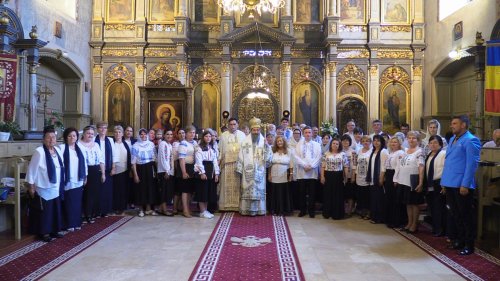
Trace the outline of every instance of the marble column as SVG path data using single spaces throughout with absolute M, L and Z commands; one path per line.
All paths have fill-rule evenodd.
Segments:
M 29 98 L 30 96 L 29 103 L 30 112 L 29 125 L 29 130 L 32 131 L 36 131 L 37 129 L 37 98 L 36 94 L 37 90 L 37 74 L 36 76 L 38 66 L 40 65 L 38 63 L 36 64 L 30 64 L 28 67 L 29 79 Z M 43 120 L 42 123 L 43 125 Z
M 93 121 L 95 122 L 103 119 L 103 104 L 102 100 L 103 94 L 103 81 L 102 64 L 94 64 L 93 68 L 92 83 L 91 105 L 92 111 L 91 109 L 92 117 Z
M 282 83 L 281 88 L 282 89 L 281 94 L 281 101 L 282 109 L 280 113 L 280 116 L 283 111 L 288 110 L 290 113 L 291 111 L 291 62 L 283 62 L 281 66 L 281 74 L 282 80 L 281 78 Z
M 182 84 L 186 86 L 186 80 L 185 71 L 186 63 L 184 62 L 176 62 L 177 78 Z
M 328 16 L 335 16 L 336 12 L 335 9 L 336 11 L 336 6 L 338 1 L 336 0 L 329 0 L 328 5 Z
M 420 127 L 421 123 L 420 121 L 422 117 L 423 111 L 423 92 L 422 69 L 422 65 L 417 65 L 412 67 L 411 78 L 412 83 L 411 86 L 411 108 L 410 127 L 413 129 L 425 129 Z
M 368 95 L 366 100 L 368 113 L 368 123 L 367 121 L 368 128 L 370 128 L 369 123 L 370 125 L 372 120 L 379 119 L 379 69 L 378 65 L 371 65 L 369 68 L 369 76 Z
M 325 64 L 324 71 L 325 72 L 324 75 L 325 79 L 324 84 L 324 91 L 325 95 L 324 106 L 324 115 L 328 117 L 329 115 L 330 117 L 330 69 L 328 66 L 328 64 Z
M 186 89 L 186 101 L 187 109 L 186 116 L 187 114 L 186 123 L 187 125 L 191 125 L 193 122 L 193 111 L 194 103 L 193 94 L 193 90 L 191 89 Z
M 230 116 L 234 116 L 233 115 L 231 111 L 231 101 L 232 103 L 231 94 L 231 67 L 232 67 L 230 62 L 222 62 L 221 69 L 222 69 L 221 74 L 221 113 L 227 110 L 230 114 Z
M 133 112 L 134 116 L 138 116 L 140 113 L 141 96 L 139 87 L 141 86 L 145 86 L 146 76 L 146 67 L 145 65 L 141 63 L 137 63 L 135 67 L 135 78 L 134 85 L 135 89 L 134 93 L 134 110 Z M 140 118 L 133 118 L 133 124 L 134 128 L 141 128 Z
M 337 68 L 337 63 L 335 62 L 329 62 L 328 64 L 330 81 L 329 86 L 329 114 L 328 119 L 333 118 L 335 124 L 337 120 L 336 121 L 337 92 L 337 85 L 336 81 L 337 75 L 336 66 Z
M 178 12 L 178 16 L 185 16 L 183 17 L 187 16 L 187 0 L 181 0 L 177 1 L 179 2 Z
M 292 0 L 285 0 L 285 5 L 283 9 L 283 15 L 281 16 L 289 16 L 293 15 L 291 13 Z

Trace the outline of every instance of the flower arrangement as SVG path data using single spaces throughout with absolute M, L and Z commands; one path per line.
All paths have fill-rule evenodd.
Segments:
M 63 132 L 65 128 L 63 123 L 62 121 L 62 117 L 59 113 L 52 111 L 48 111 L 44 123 L 44 127 L 51 126 L 55 129 L 59 129 Z
M 335 123 L 332 117 L 327 121 L 325 121 L 321 122 L 321 124 L 320 128 L 321 134 L 328 134 L 334 137 L 337 135 L 338 135 L 338 129 L 334 126 Z

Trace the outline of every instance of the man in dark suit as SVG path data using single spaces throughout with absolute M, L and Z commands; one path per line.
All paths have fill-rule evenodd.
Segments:
M 469 119 L 466 115 L 452 117 L 451 128 L 453 134 L 446 152 L 446 157 L 441 181 L 441 185 L 446 188 L 446 200 L 458 232 L 456 240 L 452 241 L 452 247 L 459 250 L 459 255 L 471 255 L 474 251 L 475 229 L 473 203 L 473 193 L 476 186 L 474 177 L 479 163 L 481 143 L 478 138 L 473 135 L 468 131 Z

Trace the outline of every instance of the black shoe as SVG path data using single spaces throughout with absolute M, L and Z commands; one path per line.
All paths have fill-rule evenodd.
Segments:
M 329 219 L 331 217 L 327 215 L 323 215 L 324 220 L 325 219 Z
M 459 255 L 463 255 L 462 256 L 466 255 L 470 255 L 474 253 L 474 248 L 472 247 L 473 248 L 468 247 L 464 247 L 459 253 Z
M 311 218 L 315 218 L 315 214 L 310 214 L 309 217 Z
M 48 234 L 44 234 L 46 235 L 43 235 L 41 239 L 42 239 L 42 241 L 46 242 L 50 242 L 56 239 L 52 237 Z
M 454 249 L 456 250 L 464 248 L 464 243 L 462 243 L 458 241 L 454 241 L 447 247 L 450 249 Z
M 298 217 L 302 217 L 306 215 L 306 213 L 304 212 L 300 212 L 298 216 Z
M 65 235 L 61 232 L 58 232 L 50 235 L 54 238 L 61 238 Z

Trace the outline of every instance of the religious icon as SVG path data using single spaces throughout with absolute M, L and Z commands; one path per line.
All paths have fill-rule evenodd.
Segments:
M 402 123 L 408 123 L 408 117 L 409 112 L 407 111 L 409 99 L 406 88 L 400 83 L 389 83 L 383 90 L 381 114 L 383 123 L 384 124 L 383 131 L 392 134 L 398 131 Z
M 365 0 L 342 0 L 340 8 L 340 17 L 342 23 L 351 24 L 365 24 Z
M 133 22 L 134 18 L 135 6 L 135 0 L 107 0 L 107 6 L 106 21 L 112 23 Z
M 150 0 L 149 13 L 150 11 L 149 18 L 150 23 L 174 23 L 174 4 L 175 6 L 174 0 Z
M 318 23 L 320 15 L 320 0 L 295 0 L 296 5 L 295 6 L 295 23 Z
M 217 128 L 217 116 L 220 116 L 217 112 L 217 108 L 218 92 L 217 88 L 211 83 L 207 82 L 205 83 L 201 83 L 196 86 L 194 90 L 194 121 L 195 125 L 199 127 L 204 129 L 209 128 Z
M 194 3 L 195 7 L 194 12 L 194 21 L 196 22 L 213 23 L 217 23 L 218 21 L 218 17 L 219 7 L 216 0 L 195 0 Z
M 383 18 L 383 23 L 400 23 L 402 24 L 409 23 L 409 5 L 408 0 L 382 0 Z
M 120 125 L 123 126 L 130 125 L 130 121 L 131 111 L 130 107 L 131 93 L 131 87 L 127 82 L 121 81 L 116 80 L 109 85 L 107 93 L 108 98 L 107 109 L 107 119 L 110 126 Z
M 294 106 L 294 122 L 301 123 L 311 126 L 318 126 L 319 112 L 319 92 L 317 87 L 308 81 L 307 83 L 302 83 L 298 85 L 295 91 Z
M 150 101 L 150 105 L 149 107 L 150 111 L 149 121 L 150 119 L 149 127 L 155 129 L 161 129 L 165 131 L 170 130 L 174 132 L 178 131 L 182 127 L 183 109 L 183 101 Z

